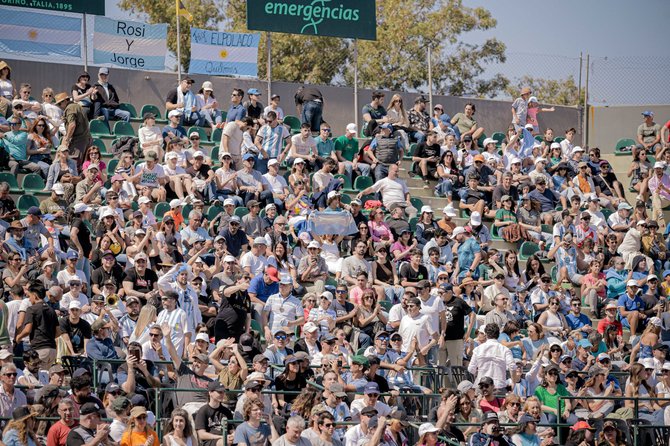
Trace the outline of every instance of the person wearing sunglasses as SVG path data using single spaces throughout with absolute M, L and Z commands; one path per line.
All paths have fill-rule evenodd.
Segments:
M 27 397 L 23 391 L 15 387 L 15 385 L 17 378 L 17 367 L 13 364 L 4 364 L 0 370 L 0 383 L 2 387 L 2 393 L 13 402 L 7 406 L 3 405 L 2 410 L 0 413 L 2 417 L 12 417 L 12 410 L 16 408 L 27 404 Z
M 155 431 L 148 425 L 147 420 L 148 416 L 146 408 L 142 406 L 136 406 L 131 409 L 129 420 L 126 430 L 122 436 L 120 444 L 123 446 L 159 446 L 159 440 Z

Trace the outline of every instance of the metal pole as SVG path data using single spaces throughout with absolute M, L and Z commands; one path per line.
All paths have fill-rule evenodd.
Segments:
M 358 120 L 359 122 L 358 115 L 359 115 L 358 110 L 358 54 L 357 39 L 354 39 L 353 45 L 354 51 L 354 111 L 354 121 L 358 126 Z
M 271 94 L 272 70 L 271 46 L 271 33 L 266 31 L 267 60 L 267 70 L 266 68 L 267 74 L 267 100 L 269 104 Z
M 433 90 L 432 67 L 432 51 L 430 41 L 427 48 L 428 81 L 429 99 L 429 110 L 432 111 L 428 113 L 432 113 L 433 107 Z
M 584 53 L 580 52 L 579 63 L 578 88 L 578 92 L 577 103 L 576 103 L 578 112 L 580 131 L 578 132 L 582 135 L 584 134 L 582 126 L 584 109 L 581 99 L 582 83 L 583 57 L 583 54 Z M 584 145 L 583 140 L 581 145 Z
M 87 41 L 88 37 L 87 30 L 87 17 L 86 13 L 83 13 L 83 39 L 84 61 L 84 71 L 88 71 L 88 46 Z
M 176 16 L 177 38 L 177 56 L 178 78 L 178 83 L 182 82 L 181 81 L 181 69 L 182 71 L 181 62 L 180 37 L 180 16 L 179 7 L 177 4 Z
M 589 121 L 588 117 L 589 113 L 589 108 L 588 104 L 589 98 L 589 85 L 590 63 L 590 56 L 588 53 L 586 56 L 586 65 L 585 88 L 583 126 L 582 145 L 586 146 L 588 142 L 588 138 L 589 128 L 588 130 Z

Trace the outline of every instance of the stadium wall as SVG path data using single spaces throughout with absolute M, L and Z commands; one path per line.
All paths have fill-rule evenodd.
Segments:
M 613 153 L 616 146 L 617 141 L 622 138 L 630 138 L 636 141 L 636 134 L 638 126 L 644 121 L 640 113 L 646 110 L 650 110 L 654 112 L 655 116 L 655 122 L 662 126 L 670 119 L 670 105 L 638 106 L 599 106 L 590 108 L 588 137 L 590 146 L 596 146 L 600 148 L 602 153 Z
M 143 104 L 153 104 L 163 109 L 167 92 L 176 85 L 176 77 L 175 73 L 147 72 L 111 68 L 110 82 L 115 86 L 123 102 L 130 102 L 136 106 L 138 114 Z M 12 68 L 12 79 L 17 84 L 25 81 L 33 86 L 33 97 L 40 97 L 42 88 L 50 86 L 57 92 L 71 88 L 82 68 L 74 65 L 35 62 L 6 59 Z M 463 111 L 465 103 L 472 102 L 476 107 L 476 118 L 489 136 L 498 131 L 504 132 L 511 121 L 510 101 L 486 100 L 433 95 L 433 104 L 441 103 L 450 115 Z M 353 108 L 353 87 L 318 86 L 325 98 L 324 117 L 332 127 L 335 135 L 342 134 L 347 123 L 352 122 Z M 229 95 L 232 88 L 237 87 L 245 90 L 255 87 L 264 92 L 262 102 L 267 105 L 267 84 L 263 81 L 218 77 L 208 78 L 202 75 L 194 75 L 194 90 L 198 90 L 203 81 L 208 80 L 213 82 L 216 97 L 224 110 L 228 108 Z M 556 112 L 539 116 L 541 130 L 547 125 L 554 128 L 556 136 L 561 136 L 564 130 L 571 127 L 579 128 L 579 115 L 576 107 L 556 107 Z M 300 83 L 273 82 L 272 91 L 282 96 L 281 105 L 287 115 L 296 115 L 293 96 Z M 359 90 L 358 100 L 359 110 L 358 115 L 359 125 L 362 120 L 360 109 L 371 100 L 371 90 Z M 413 105 L 416 93 L 402 93 L 405 108 L 409 110 Z M 98 67 L 88 67 L 92 81 L 96 81 Z M 392 93 L 387 93 L 386 102 L 390 100 Z M 582 140 L 579 134 L 576 140 Z

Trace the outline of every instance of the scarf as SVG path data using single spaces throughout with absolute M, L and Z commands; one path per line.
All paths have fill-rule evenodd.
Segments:
M 178 85 L 177 92 L 177 103 L 181 103 L 184 104 L 183 109 L 177 109 L 181 111 L 186 115 L 190 117 L 192 107 L 197 105 L 197 97 L 193 92 L 189 91 L 185 94 L 184 94 L 181 89 Z

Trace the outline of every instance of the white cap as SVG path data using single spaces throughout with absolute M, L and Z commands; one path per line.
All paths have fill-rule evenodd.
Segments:
M 631 279 L 626 282 L 626 286 L 628 287 L 632 286 L 639 287 L 638 282 L 635 280 Z
M 279 163 L 277 159 L 274 158 L 269 160 L 267 165 L 269 166 L 278 165 Z
M 531 130 L 535 127 L 532 126 L 534 125 L 529 123 L 525 125 L 525 128 L 529 130 Z
M 521 163 L 521 159 L 517 157 L 511 157 L 509 160 L 509 164 L 512 165 L 512 164 Z
M 321 249 L 321 246 L 319 242 L 315 240 L 312 240 L 307 246 L 308 249 L 313 248 Z
M 482 223 L 482 218 L 481 214 L 477 211 L 473 211 L 470 217 L 470 222 L 475 226 L 480 226 Z
M 115 211 L 108 207 L 107 207 L 103 213 L 101 214 L 101 218 L 110 217 L 114 217 L 117 215 Z
M 356 124 L 354 123 L 349 123 L 346 127 L 346 131 L 349 133 L 353 134 L 357 134 L 358 133 L 358 129 Z
M 58 195 L 64 195 L 64 188 L 62 184 L 60 183 L 55 183 L 52 188 L 53 193 L 54 192 Z
M 141 252 L 136 255 L 135 256 L 133 260 L 136 262 L 141 259 L 142 259 L 148 262 L 148 257 L 145 253 Z M 138 232 L 140 231 L 136 231 L 136 233 Z
M 670 362 L 664 362 L 664 364 L 662 366 L 662 370 L 670 370 Z
M 138 204 L 146 204 L 151 203 L 151 199 L 149 197 L 143 196 L 138 199 Z
M 546 164 L 547 160 L 546 159 L 542 157 L 537 157 L 539 158 L 535 159 L 534 164 L 536 164 L 540 162 L 545 162 Z
M 574 154 L 580 152 L 584 152 L 584 150 L 583 148 L 579 146 L 575 146 L 572 150 L 572 152 L 570 153 Z
M 263 237 L 255 237 L 253 243 L 255 245 L 268 245 L 267 240 Z
M 550 146 L 551 149 L 557 148 L 561 148 L 561 147 L 560 143 L 556 142 L 552 142 Z
M 210 341 L 210 340 L 206 333 L 198 333 L 196 336 L 195 340 L 197 341 L 200 340 L 205 341 L 209 343 Z
M 636 224 L 636 226 L 642 225 L 646 225 L 646 220 L 638 220 Z
M 168 118 L 174 117 L 177 116 L 181 116 L 182 114 L 183 113 L 177 110 L 173 110 L 168 113 Z
M 330 200 L 332 198 L 337 197 L 341 195 L 338 191 L 330 191 L 327 196 L 327 200 Z
M 537 98 L 535 96 L 531 96 L 528 100 L 528 103 L 533 102 L 538 102 Z
M 307 322 L 303 327 L 303 331 L 306 332 L 311 332 L 318 331 L 318 327 L 312 322 Z
M 224 200 L 223 205 L 225 206 L 230 205 L 235 206 L 235 201 L 233 199 L 229 198 L 228 198 Z
M 453 239 L 454 238 L 459 235 L 463 234 L 466 232 L 464 228 L 460 226 L 458 226 L 453 230 L 452 235 Z
M 457 214 L 453 206 L 453 204 L 449 203 L 443 210 L 443 214 L 449 217 L 456 217 Z
M 485 332 L 486 324 L 481 325 L 477 330 L 480 333 L 484 334 Z
M 420 214 L 427 213 L 433 213 L 431 206 L 427 205 L 425 205 L 421 207 L 421 209 Z
M 320 297 L 324 297 L 330 302 L 332 302 L 334 298 L 332 293 L 328 291 L 323 291 L 325 292 L 321 293 Z
M 431 423 L 424 423 L 420 425 L 418 432 L 419 438 L 423 437 L 425 434 L 430 433 L 438 432 L 440 430 Z
M 654 164 L 653 168 L 655 169 L 657 168 L 664 169 L 666 165 L 664 162 L 660 161 L 656 161 Z
M 178 155 L 176 152 L 168 152 L 165 157 L 166 157 L 167 160 L 174 159 L 178 159 L 179 156 Z
M 491 138 L 486 138 L 483 143 L 484 148 L 485 147 L 489 144 L 493 143 L 494 144 L 498 143 L 497 142 L 495 139 Z
M 178 199 L 174 199 L 169 202 L 170 208 L 172 208 L 173 209 L 182 205 L 182 201 Z
M 78 300 L 72 300 L 69 304 L 68 309 L 74 309 L 72 308 L 81 309 L 82 307 L 81 302 Z
M 98 165 L 96 164 L 89 164 L 87 167 L 86 171 L 92 170 L 94 169 L 99 171 L 100 170 Z
M 649 319 L 649 323 L 657 327 L 660 327 L 662 324 L 661 319 L 658 317 L 655 316 Z
M 236 258 L 234 256 L 230 255 L 226 255 L 223 260 L 225 262 L 223 263 L 236 262 Z
M 199 150 L 193 153 L 193 158 L 203 157 L 204 159 L 205 155 L 202 151 Z
M 303 164 L 305 163 L 304 159 L 297 157 L 299 158 L 295 158 L 293 162 L 293 166 L 295 166 L 297 164 L 303 163 Z
M 78 213 L 91 211 L 94 209 L 84 203 L 77 203 L 74 207 L 74 213 Z
M 645 358 L 638 361 L 641 364 L 647 369 L 655 369 L 655 363 L 653 358 L 649 357 L 650 358 Z
M 208 81 L 204 81 L 202 85 L 202 89 L 208 91 L 213 91 L 213 86 L 212 82 Z

